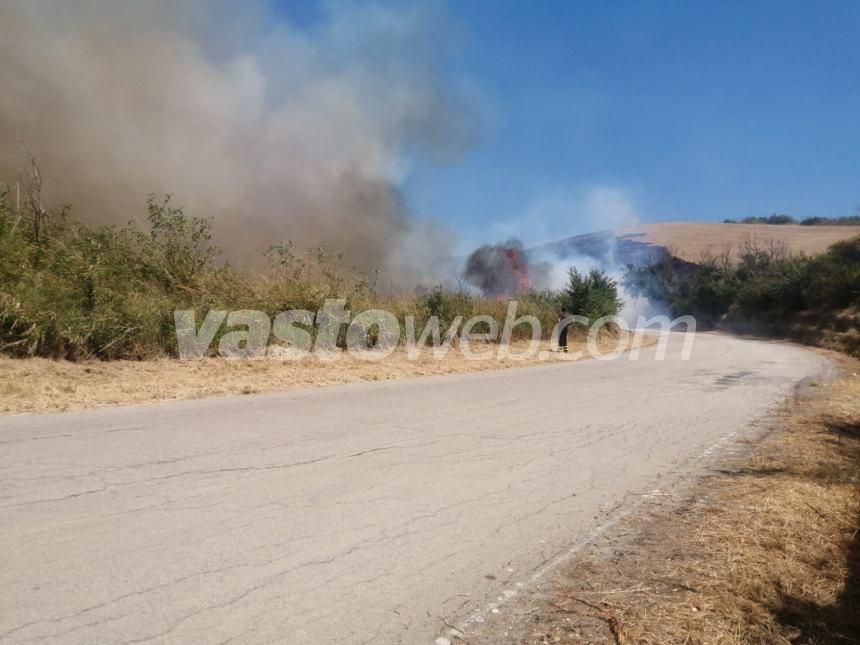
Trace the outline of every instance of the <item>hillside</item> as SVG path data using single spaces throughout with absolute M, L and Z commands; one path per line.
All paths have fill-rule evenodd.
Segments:
M 793 252 L 820 253 L 837 241 L 860 235 L 860 226 L 825 226 L 769 225 L 688 222 L 671 222 L 640 225 L 576 236 L 534 247 L 533 251 L 552 253 L 561 257 L 585 256 L 602 260 L 608 265 L 640 264 L 660 253 L 662 249 L 669 249 L 678 257 L 695 262 L 708 253 L 719 253 L 726 249 L 735 250 L 747 240 L 763 243 L 774 241 L 785 245 Z

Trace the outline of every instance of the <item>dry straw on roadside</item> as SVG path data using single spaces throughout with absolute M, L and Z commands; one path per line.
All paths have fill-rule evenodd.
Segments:
M 683 503 L 669 503 L 633 524 L 631 533 L 619 537 L 573 563 L 556 590 L 555 599 L 537 607 L 515 643 L 562 643 L 727 644 L 851 643 L 860 640 L 860 538 L 857 531 L 860 508 L 860 378 L 850 375 L 830 384 L 816 386 L 783 409 L 771 434 L 753 443 L 750 454 L 704 480 Z
M 443 359 L 435 360 L 430 349 L 425 349 L 416 360 L 408 360 L 405 349 L 399 348 L 390 356 L 378 362 L 365 362 L 345 352 L 337 361 L 325 362 L 313 356 L 296 361 L 206 359 L 198 361 L 159 359 L 144 361 L 90 361 L 74 362 L 35 358 L 21 360 L 0 356 L 0 413 L 45 412 L 176 399 L 189 399 L 220 395 L 271 392 L 299 388 L 408 377 L 507 368 L 561 360 L 561 355 L 550 353 L 547 361 L 540 361 L 536 356 L 524 361 L 496 356 L 498 344 L 473 348 L 476 354 L 490 353 L 491 357 L 480 360 L 468 360 L 456 347 Z M 600 351 L 611 352 L 616 346 L 619 337 L 604 333 L 597 342 Z M 584 351 L 587 347 L 584 339 L 571 338 L 570 352 Z M 510 351 L 515 354 L 525 351 L 527 342 L 511 342 Z M 654 338 L 643 337 L 642 345 L 653 344 Z M 543 342 L 539 348 L 543 351 L 551 349 L 549 343 Z

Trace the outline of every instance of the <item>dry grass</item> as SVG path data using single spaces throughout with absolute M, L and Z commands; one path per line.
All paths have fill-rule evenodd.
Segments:
M 860 358 L 860 307 L 855 306 L 840 310 L 820 312 L 816 311 L 803 312 L 790 321 L 784 334 L 792 338 L 804 343 L 847 354 Z
M 626 534 L 616 536 L 579 558 L 561 579 L 553 597 L 538 603 L 514 641 L 524 643 L 708 643 L 733 644 L 844 643 L 860 641 L 860 541 L 857 522 L 860 509 L 860 378 L 850 374 L 839 381 L 810 389 L 813 393 L 785 408 L 773 433 L 757 442 L 751 454 L 700 484 L 683 504 L 671 504 L 633 522 Z M 859 371 L 856 362 L 849 369 Z
M 402 348 L 379 362 L 368 362 L 345 353 L 333 361 L 325 361 L 313 356 L 294 361 L 205 359 L 200 361 L 183 361 L 166 358 L 146 361 L 91 361 L 71 362 L 37 358 L 15 359 L 0 356 L 0 413 L 47 412 L 174 399 L 188 399 L 219 395 L 246 394 L 367 381 L 384 380 L 413 376 L 446 374 L 513 367 L 559 361 L 561 356 L 550 352 L 543 361 L 536 356 L 523 360 L 496 356 L 497 345 L 472 348 L 475 353 L 489 353 L 493 357 L 480 360 L 469 360 L 455 347 L 444 359 L 435 360 L 430 350 L 426 350 L 415 360 L 410 360 Z M 621 339 L 604 334 L 597 344 L 602 351 L 611 351 Z M 570 352 L 585 350 L 585 341 L 571 338 Z M 524 341 L 511 343 L 511 353 L 522 353 L 528 344 Z M 654 339 L 645 336 L 641 345 L 653 344 Z M 541 343 L 541 351 L 550 350 L 549 343 Z
M 764 243 L 772 240 L 784 244 L 790 251 L 812 254 L 824 252 L 834 242 L 860 235 L 860 226 L 816 226 L 737 224 L 691 222 L 675 222 L 642 225 L 615 230 L 616 235 L 635 235 L 634 240 L 671 249 L 674 255 L 691 262 L 697 262 L 708 254 L 719 253 L 731 246 L 736 251 L 747 239 Z

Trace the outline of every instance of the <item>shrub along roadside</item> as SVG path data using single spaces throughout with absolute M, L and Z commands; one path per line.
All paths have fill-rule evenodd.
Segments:
M 507 301 L 480 297 L 465 289 L 447 290 L 437 286 L 422 293 L 394 295 L 380 293 L 375 287 L 375 273 L 346 265 L 341 255 L 322 248 L 302 251 L 289 242 L 277 244 L 265 253 L 270 270 L 262 276 L 252 276 L 221 260 L 219 248 L 212 243 L 212 221 L 188 215 L 165 199 L 147 199 L 148 226 L 145 230 L 132 223 L 124 227 L 93 227 L 69 220 L 67 207 L 46 212 L 39 204 L 37 216 L 13 209 L 8 202 L 8 190 L 0 186 L 0 352 L 19 357 L 134 359 L 177 355 L 174 311 L 194 309 L 200 322 L 211 309 L 264 311 L 269 317 L 291 309 L 319 310 L 327 298 L 346 298 L 347 308 L 355 312 L 376 308 L 391 312 L 402 322 L 410 315 L 421 330 L 430 316 L 438 316 L 443 332 L 456 320 L 483 314 L 494 319 L 500 330 L 507 314 Z M 616 285 L 601 276 L 580 277 L 586 293 L 546 291 L 533 291 L 517 295 L 519 316 L 534 316 L 539 320 L 544 337 L 549 337 L 562 308 L 593 318 L 612 308 Z M 528 325 L 514 328 L 513 340 L 532 335 Z M 214 345 L 226 329 L 220 329 Z M 473 332 L 487 331 L 479 325 Z
M 860 306 L 860 236 L 838 242 L 820 255 L 791 254 L 776 244 L 746 244 L 736 259 L 727 253 L 707 257 L 694 264 L 669 255 L 648 266 L 629 267 L 624 280 L 625 286 L 635 295 L 642 295 L 666 304 L 675 315 L 688 314 L 695 316 L 702 327 L 726 326 L 747 331 L 782 334 L 815 344 L 825 344 L 856 354 L 860 349 L 857 339 L 857 316 L 851 309 Z
M 601 271 L 594 269 L 587 273 L 581 273 L 575 268 L 570 268 L 568 272 L 568 286 L 562 293 L 560 299 L 561 308 L 566 312 L 582 316 L 592 322 L 603 317 L 615 317 L 620 311 L 623 303 L 618 293 L 618 285 L 616 281 L 606 275 Z

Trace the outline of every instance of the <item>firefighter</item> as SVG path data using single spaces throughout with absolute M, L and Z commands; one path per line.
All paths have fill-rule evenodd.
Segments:
M 566 321 L 568 314 L 562 310 L 559 315 L 559 322 L 560 326 L 558 338 L 558 351 L 568 353 L 568 347 L 567 338 L 570 321 Z

